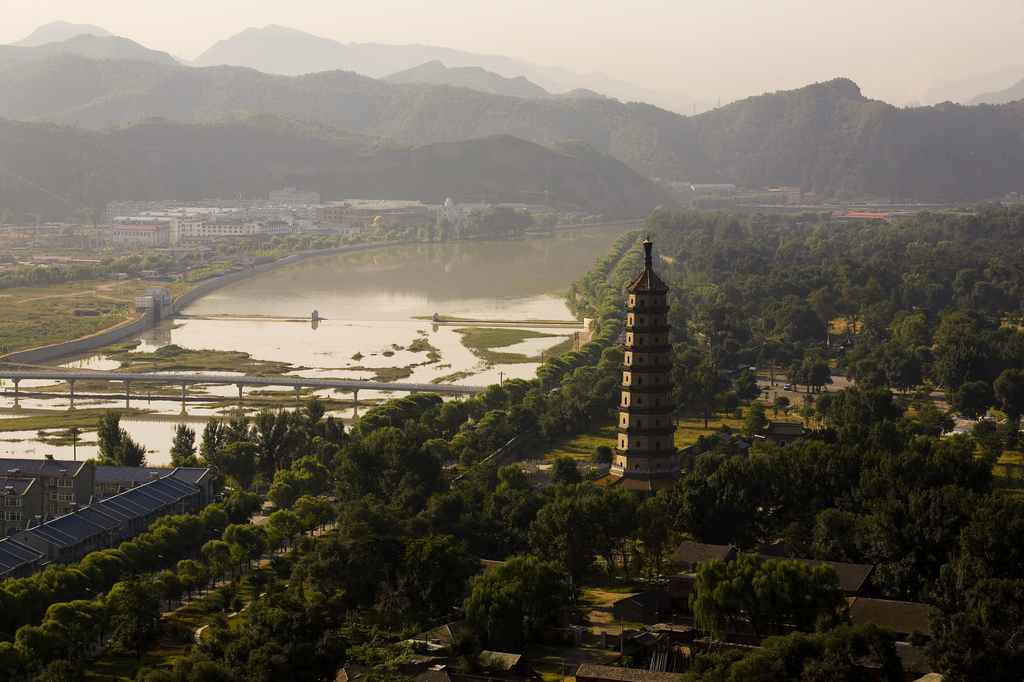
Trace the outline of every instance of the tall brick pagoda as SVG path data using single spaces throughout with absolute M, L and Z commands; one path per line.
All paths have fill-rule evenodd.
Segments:
M 652 243 L 648 237 L 644 242 L 645 254 L 644 269 L 628 288 L 625 334 L 625 349 L 615 457 L 607 483 L 638 491 L 652 492 L 671 487 L 679 477 L 680 469 L 674 441 L 675 426 L 673 422 L 675 411 L 672 390 L 667 294 L 669 290 L 652 268 Z

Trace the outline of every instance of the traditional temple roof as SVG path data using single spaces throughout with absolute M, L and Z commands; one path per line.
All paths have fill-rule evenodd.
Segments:
M 666 284 L 654 273 L 652 262 L 652 249 L 653 245 L 648 236 L 643 243 L 645 250 L 645 254 L 644 269 L 629 287 L 629 292 L 647 291 L 660 293 L 667 292 L 668 288 Z

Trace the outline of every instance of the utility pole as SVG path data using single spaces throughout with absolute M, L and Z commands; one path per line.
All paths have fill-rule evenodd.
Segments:
M 499 386 L 503 385 L 503 372 L 499 371 Z

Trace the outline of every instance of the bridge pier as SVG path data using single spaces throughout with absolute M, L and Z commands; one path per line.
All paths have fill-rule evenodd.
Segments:
M 126 401 L 130 399 L 131 395 L 130 394 L 130 381 L 124 381 L 124 382 L 126 394 Z
M 74 409 L 74 387 L 75 379 L 68 379 L 67 381 L 69 385 L 70 393 L 70 402 L 69 409 Z
M 19 392 L 19 387 L 20 379 L 13 379 L 14 389 L 14 394 L 16 399 L 17 399 Z
M 239 383 L 238 385 L 237 383 L 238 392 L 238 396 L 239 400 L 241 400 L 243 396 L 243 384 Z
M 359 405 L 358 396 L 358 390 L 353 390 L 353 404 L 355 405 Z
M 183 405 L 186 398 L 186 384 L 187 383 L 183 382 L 181 383 L 182 389 L 182 395 Z
M 294 388 L 295 391 L 296 401 L 300 401 L 301 397 L 300 392 L 302 387 L 298 385 L 297 384 Z

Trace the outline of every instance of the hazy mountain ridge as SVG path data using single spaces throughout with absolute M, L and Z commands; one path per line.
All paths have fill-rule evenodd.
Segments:
M 63 41 L 52 42 L 37 46 L 26 47 L 11 45 L 0 45 L 0 59 L 8 59 L 18 61 L 38 60 L 57 54 L 68 53 L 94 59 L 121 60 L 140 60 L 156 62 L 173 66 L 179 62 L 166 52 L 152 50 L 130 40 L 115 36 L 98 36 L 87 34 L 81 34 Z
M 246 66 L 275 75 L 300 75 L 330 70 L 347 70 L 378 79 L 434 61 L 439 61 L 451 68 L 478 67 L 508 79 L 523 77 L 552 94 L 559 94 L 582 88 L 620 99 L 644 101 L 689 114 L 695 105 L 698 111 L 710 109 L 710 104 L 681 92 L 660 92 L 639 87 L 601 73 L 577 74 L 560 67 L 543 67 L 503 55 L 477 54 L 449 48 L 427 45 L 390 45 L 375 43 L 344 43 L 312 35 L 299 30 L 271 24 L 263 28 L 250 28 L 219 42 L 190 62 L 195 66 L 231 65 Z
M 324 199 L 402 197 L 440 203 L 446 196 L 475 197 L 485 193 L 492 200 L 533 203 L 548 189 L 553 203 L 564 209 L 621 215 L 642 215 L 665 201 L 658 187 L 623 164 L 578 143 L 551 148 L 508 136 L 419 145 L 401 143 L 319 122 L 298 121 L 262 112 L 238 112 L 209 123 L 189 124 L 153 118 L 116 129 L 93 131 L 49 124 L 0 120 L 0 207 L 17 217 L 42 212 L 44 220 L 88 213 L 95 218 L 108 201 L 119 199 L 146 200 L 168 199 L 197 200 L 236 196 L 263 196 L 279 186 L 318 186 Z
M 967 107 L 949 103 L 905 110 L 862 96 L 857 85 L 845 78 L 794 90 L 749 98 L 695 118 L 693 124 L 703 150 L 725 176 L 746 187 L 792 185 L 831 192 L 842 188 L 858 194 L 966 201 L 988 198 L 1018 186 L 1024 176 L 1024 101 L 998 107 Z
M 101 37 L 109 37 L 115 35 L 101 27 L 89 24 L 75 24 L 59 20 L 40 26 L 25 38 L 10 44 L 19 47 L 35 47 L 58 42 L 62 42 L 83 34 Z
M 842 189 L 865 195 L 973 201 L 1018 188 L 1024 173 L 1021 103 L 979 108 L 949 104 L 905 110 L 863 97 L 855 83 L 845 79 L 749 98 L 694 117 L 685 117 L 650 105 L 601 99 L 530 99 L 491 94 L 449 85 L 392 84 L 339 70 L 295 77 L 274 76 L 239 67 L 184 68 L 137 61 L 100 61 L 64 54 L 37 61 L 0 63 L 0 116 L 105 128 L 152 116 L 190 122 L 207 121 L 240 109 L 261 109 L 297 119 L 313 119 L 410 143 L 462 140 L 506 133 L 545 145 L 578 138 L 646 176 L 695 182 L 732 181 L 749 188 L 790 185 L 829 194 Z
M 635 169 L 648 176 L 705 177 L 715 173 L 692 142 L 677 143 L 689 125 L 686 118 L 648 105 L 595 98 L 556 98 L 536 100 L 483 93 L 466 88 L 443 85 L 391 84 L 340 70 L 294 77 L 274 76 L 239 67 L 186 68 L 136 61 L 99 61 L 63 54 L 28 63 L 0 63 L 0 117 L 62 123 L 97 129 L 121 125 L 146 117 L 161 117 L 188 122 L 210 120 L 236 110 L 257 108 L 296 118 L 324 120 L 337 125 L 410 142 L 428 142 L 510 134 L 544 144 L 567 139 L 582 139 L 601 151 L 626 161 Z M 640 136 L 645 147 L 661 146 L 657 155 L 645 156 L 633 153 L 624 141 Z M 660 131 L 651 126 L 650 120 L 657 120 Z
M 980 94 L 969 100 L 968 105 L 993 104 L 1004 104 L 1024 99 L 1024 78 L 1009 87 L 1002 90 Z
M 464 87 L 488 93 L 537 99 L 549 98 L 552 94 L 522 76 L 507 78 L 479 67 L 447 67 L 440 61 L 434 60 L 412 68 L 391 74 L 381 79 L 389 83 L 438 84 Z

